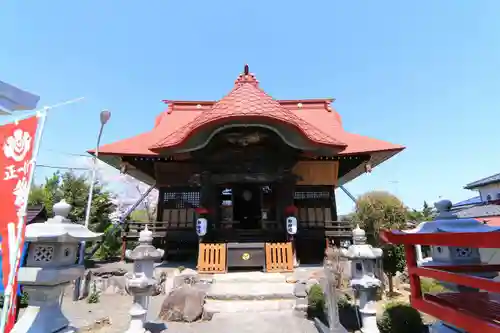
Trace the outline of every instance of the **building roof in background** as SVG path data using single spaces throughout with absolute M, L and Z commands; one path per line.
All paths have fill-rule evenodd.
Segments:
M 454 204 L 453 207 L 458 207 L 470 205 L 476 205 L 482 203 L 482 200 L 480 196 L 475 196 L 477 197 L 470 198 Z
M 32 110 L 36 108 L 40 97 L 15 87 L 0 80 L 0 115 L 9 114 L 14 111 L 28 110 Z
M 470 190 L 477 189 L 477 188 L 491 184 L 500 183 L 500 173 L 490 176 L 484 178 L 470 183 L 465 186 L 464 189 L 468 189 Z
M 481 221 L 485 222 L 489 225 L 496 226 L 500 226 L 500 204 L 485 204 L 483 205 L 478 205 L 470 207 L 466 207 L 462 209 L 455 212 L 459 218 L 475 218 Z
M 41 220 L 46 220 L 47 218 L 47 213 L 45 207 L 42 205 L 32 205 L 27 207 L 27 224 L 34 223 L 37 218 Z

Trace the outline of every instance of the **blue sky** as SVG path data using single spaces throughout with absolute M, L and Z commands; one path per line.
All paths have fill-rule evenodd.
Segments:
M 498 172 L 498 148 L 500 68 L 500 0 L 346 1 L 142 1 L 52 1 L 12 1 L 3 3 L 0 12 L 3 32 L 0 38 L 0 79 L 41 96 L 41 107 L 84 95 L 86 101 L 52 111 L 47 122 L 39 163 L 53 165 L 76 166 L 76 158 L 50 151 L 81 153 L 94 146 L 99 125 L 98 114 L 105 107 L 113 112 L 102 142 L 112 142 L 153 128 L 154 116 L 165 109 L 161 99 L 209 100 L 218 99 L 228 92 L 244 64 L 248 63 L 267 92 L 279 99 L 333 97 L 337 99 L 334 104 L 347 130 L 405 145 L 407 149 L 403 153 L 349 184 L 348 188 L 355 196 L 370 190 L 382 189 L 394 192 L 410 207 L 419 207 L 425 199 L 433 203 L 441 196 L 457 202 L 475 194 L 462 189 L 465 183 Z M 353 203 L 340 191 L 338 197 L 340 213 L 348 213 Z M 39 169 L 37 181 L 48 173 Z

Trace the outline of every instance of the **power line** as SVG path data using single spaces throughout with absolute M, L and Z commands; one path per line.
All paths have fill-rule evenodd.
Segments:
M 45 165 L 41 164 L 37 164 L 36 167 L 46 168 L 55 169 L 73 170 L 83 170 L 87 171 L 91 169 L 91 168 L 73 167 L 57 166 Z
M 87 154 L 83 154 L 73 153 L 65 152 L 52 149 L 40 149 L 44 151 L 57 153 L 62 155 L 75 156 L 91 158 L 91 156 Z

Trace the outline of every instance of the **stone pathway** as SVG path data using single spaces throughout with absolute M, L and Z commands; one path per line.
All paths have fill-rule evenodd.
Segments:
M 318 271 L 316 267 L 299 269 L 293 274 L 263 273 L 258 272 L 236 273 L 215 276 L 212 286 L 211 299 L 206 299 L 213 314 L 212 320 L 192 323 L 167 323 L 167 332 L 188 333 L 192 332 L 215 333 L 243 333 L 247 332 L 270 333 L 317 333 L 314 324 L 293 310 L 295 303 L 293 283 L 286 283 L 287 280 L 300 280 L 310 275 L 312 271 Z M 129 320 L 129 312 L 133 297 L 116 294 L 101 294 L 99 304 L 89 304 L 84 300 L 76 302 L 72 302 L 72 289 L 68 288 L 63 300 L 62 310 L 74 327 L 80 328 L 80 332 L 107 333 L 122 333 L 128 328 Z M 151 299 L 148 320 L 155 323 L 166 295 L 159 295 Z M 111 269 L 122 268 L 128 270 L 132 269 L 131 264 L 115 263 L 104 265 Z M 175 267 L 163 266 L 160 270 L 165 271 L 170 275 Z M 226 294 L 231 294 L 238 300 L 234 301 L 225 299 Z M 152 330 L 152 333 L 160 333 L 161 331 Z M 209 279 L 213 276 L 204 276 Z M 274 296 L 269 299 L 269 295 Z
M 316 333 L 317 331 L 311 321 L 297 316 L 292 309 L 288 311 L 221 313 L 215 314 L 211 321 L 188 323 L 167 323 L 167 332 L 186 333 L 244 333 L 248 332 L 269 333 Z M 63 308 L 64 313 L 72 322 L 75 327 L 80 327 L 82 332 L 105 333 L 122 333 L 128 328 L 129 318 L 128 312 L 132 301 L 132 297 L 116 295 L 103 295 L 98 304 L 89 304 L 84 301 L 72 302 L 70 297 L 65 297 Z M 155 321 L 160 309 L 164 296 L 152 297 L 149 320 Z M 94 324 L 100 320 L 104 322 L 101 324 Z

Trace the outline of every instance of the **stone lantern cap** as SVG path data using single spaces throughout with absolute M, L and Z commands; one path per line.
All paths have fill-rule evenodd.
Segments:
M 126 250 L 126 257 L 132 260 L 155 260 L 159 259 L 164 255 L 164 251 L 160 249 L 156 249 L 153 245 L 152 247 L 153 234 L 146 225 L 144 229 L 139 234 L 139 245 L 132 250 Z
M 383 250 L 379 248 L 375 248 L 368 244 L 366 244 L 366 232 L 357 225 L 353 232 L 353 238 L 354 244 L 349 246 L 348 249 L 341 249 L 341 253 L 343 257 L 350 259 L 377 259 L 383 256 Z
M 26 233 L 25 237 L 26 241 L 34 242 L 45 241 L 70 242 L 75 242 L 93 240 L 100 238 L 103 233 L 95 233 L 91 231 L 82 224 L 74 223 L 70 220 L 67 217 L 72 207 L 64 200 L 62 200 L 53 206 L 54 213 L 54 217 L 49 219 L 43 223 L 37 223 L 31 224 L 26 227 Z
M 451 212 L 452 203 L 448 200 L 442 200 L 434 204 L 438 214 L 434 220 L 420 223 L 416 228 L 403 231 L 405 233 L 416 233 L 418 234 L 423 233 L 428 234 L 428 233 L 451 232 L 465 233 L 472 232 L 491 232 L 500 231 L 500 227 L 495 227 L 489 226 L 474 218 L 458 218 L 457 215 Z

